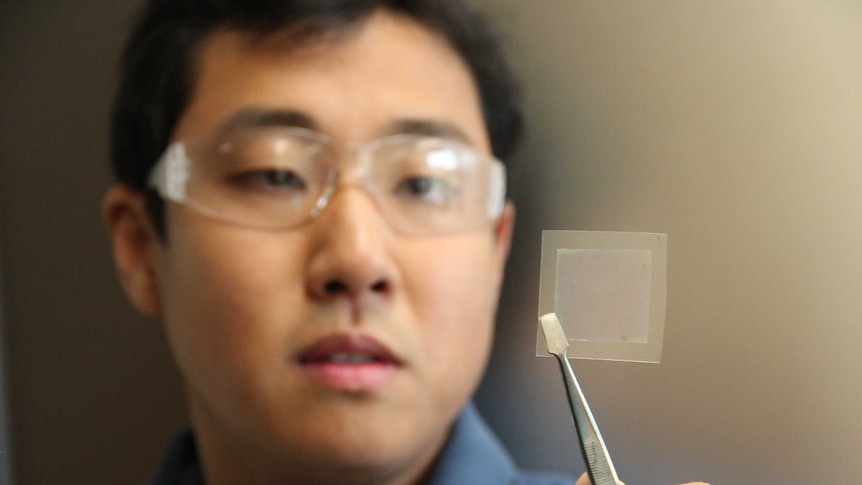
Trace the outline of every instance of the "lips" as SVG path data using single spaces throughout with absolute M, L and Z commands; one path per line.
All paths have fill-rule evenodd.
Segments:
M 372 392 L 380 388 L 393 378 L 402 364 L 399 358 L 387 347 L 375 339 L 364 335 L 343 333 L 328 336 L 314 343 L 300 354 L 298 361 L 300 367 L 310 379 L 330 389 L 352 392 Z

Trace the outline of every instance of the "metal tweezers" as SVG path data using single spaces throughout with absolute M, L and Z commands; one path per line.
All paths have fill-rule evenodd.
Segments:
M 620 485 L 620 482 L 605 444 L 595 420 L 566 355 L 568 343 L 566 339 L 564 344 L 555 346 L 549 345 L 549 352 L 557 358 L 563 377 L 569 404 L 589 476 L 592 485 Z M 556 320 L 556 316 L 552 317 Z

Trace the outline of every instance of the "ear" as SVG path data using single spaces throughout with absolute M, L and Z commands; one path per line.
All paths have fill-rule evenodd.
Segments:
M 515 206 L 511 201 L 507 201 L 500 215 L 495 223 L 494 229 L 494 233 L 498 263 L 501 273 L 510 252 L 512 235 L 515 221 Z
M 118 277 L 131 304 L 139 311 L 148 315 L 156 315 L 161 308 L 155 264 L 156 251 L 161 243 L 153 229 L 145 205 L 145 197 L 141 192 L 124 185 L 116 184 L 109 189 L 103 200 L 102 211 L 112 244 L 114 260 Z

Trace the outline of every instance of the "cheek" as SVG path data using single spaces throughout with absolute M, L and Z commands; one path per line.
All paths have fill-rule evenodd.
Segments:
M 166 261 L 163 296 L 165 321 L 172 346 L 180 367 L 193 380 L 223 380 L 227 374 L 249 379 L 264 369 L 254 369 L 282 359 L 283 345 L 292 327 L 285 315 L 293 300 L 300 297 L 303 286 L 300 282 L 288 280 L 300 273 L 296 256 L 285 250 L 291 245 L 249 232 L 229 230 L 210 223 L 206 229 L 184 220 L 185 226 L 173 225 L 179 229 L 169 234 L 170 259 Z M 207 232 L 201 235 L 196 227 Z
M 473 386 L 479 378 L 486 362 L 492 339 L 497 297 L 496 276 L 490 244 L 473 240 L 473 244 L 438 244 L 422 251 L 421 262 L 422 271 L 404 272 L 411 275 L 407 288 L 408 297 L 412 302 L 417 315 L 419 337 L 432 369 L 443 384 L 456 386 L 454 390 L 472 392 L 472 387 L 461 389 L 457 386 Z

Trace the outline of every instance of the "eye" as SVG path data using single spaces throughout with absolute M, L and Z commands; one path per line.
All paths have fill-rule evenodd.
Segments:
M 440 205 L 444 205 L 455 196 L 455 189 L 451 184 L 442 178 L 429 176 L 411 176 L 401 181 L 396 188 L 396 193 L 405 197 L 411 199 L 427 204 Z
M 299 192 L 304 191 L 307 187 L 306 182 L 295 172 L 291 170 L 269 169 L 250 171 L 233 176 L 231 179 L 233 183 L 241 188 L 258 191 L 282 191 Z

